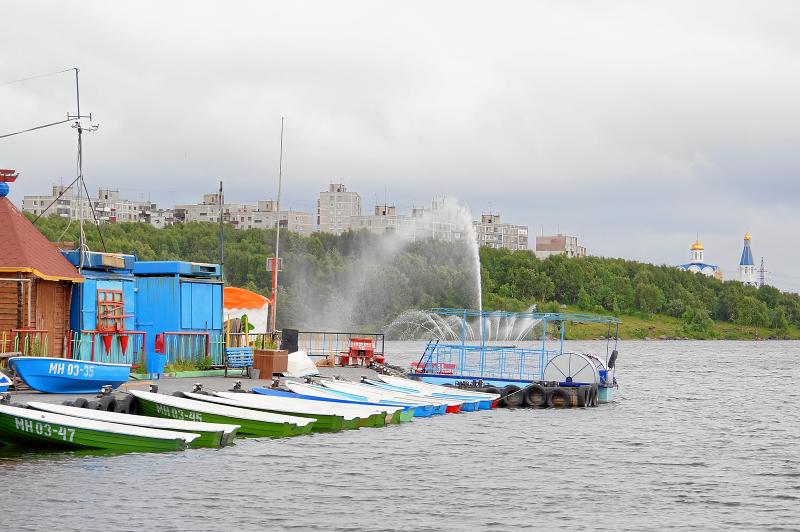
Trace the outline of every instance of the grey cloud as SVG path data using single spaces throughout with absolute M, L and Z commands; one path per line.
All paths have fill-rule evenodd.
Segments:
M 224 177 L 230 198 L 268 197 L 274 195 L 280 116 L 287 116 L 285 164 L 287 203 L 293 207 L 312 211 L 316 193 L 329 181 L 342 179 L 370 205 L 376 195 L 403 206 L 425 203 L 436 193 L 453 193 L 478 212 L 493 208 L 509 220 L 579 234 L 593 252 L 667 263 L 682 263 L 696 230 L 703 236 L 709 260 L 720 262 L 729 277 L 735 270 L 744 230 L 752 231 L 755 255 L 765 255 L 784 288 L 800 289 L 796 227 L 800 227 L 797 142 L 800 120 L 798 55 L 800 44 L 794 25 L 800 10 L 795 2 L 771 2 L 769 10 L 754 2 L 472 2 L 215 2 L 83 2 L 9 2 L 0 7 L 2 20 L 13 20 L 0 37 L 0 72 L 0 81 L 80 65 L 84 110 L 93 112 L 102 128 L 87 141 L 87 175 L 90 186 L 108 185 L 168 203 L 194 200 Z M 74 134 L 64 127 L 0 142 L 0 166 L 18 167 L 24 174 L 12 198 L 48 189 L 51 182 L 74 175 Z M 11 130 L 57 119 L 73 108 L 72 79 L 65 75 L 0 88 L 0 131 Z

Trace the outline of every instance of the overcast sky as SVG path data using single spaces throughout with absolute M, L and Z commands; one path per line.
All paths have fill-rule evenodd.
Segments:
M 696 232 L 706 247 L 706 260 L 721 265 L 727 278 L 736 278 L 744 231 L 750 230 L 756 262 L 764 255 L 771 282 L 782 288 L 800 291 L 800 148 L 800 2 L 750 2 L 530 1 L 516 2 L 88 2 L 0 2 L 0 82 L 79 66 L 83 109 L 102 125 L 85 143 L 85 174 L 91 191 L 108 186 L 133 199 L 148 197 L 164 206 L 198 200 L 224 179 L 228 201 L 251 201 L 276 195 L 280 117 L 286 116 L 284 205 L 313 212 L 317 193 L 336 180 L 361 194 L 366 210 L 385 197 L 400 210 L 428 203 L 435 194 L 455 194 L 477 215 L 490 209 L 507 221 L 530 225 L 532 233 L 560 231 L 577 235 L 593 254 L 671 264 L 686 263 Z M 10 196 L 18 204 L 24 194 L 46 193 L 52 184 L 75 176 L 75 132 L 65 125 L 0 140 L 0 167 L 18 168 L 23 175 Z M 0 134 L 54 121 L 75 110 L 73 76 L 62 74 L 0 87 Z

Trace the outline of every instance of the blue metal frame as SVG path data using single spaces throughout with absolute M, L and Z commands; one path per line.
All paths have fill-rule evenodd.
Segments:
M 621 322 L 617 317 L 585 314 L 523 312 L 486 311 L 463 309 L 434 308 L 431 312 L 444 316 L 457 316 L 462 320 L 460 342 L 447 344 L 429 340 L 414 376 L 422 375 L 467 380 L 482 380 L 493 379 L 528 382 L 541 379 L 545 365 L 556 355 L 563 353 L 566 323 L 609 323 L 609 336 L 613 324 L 617 330 Z M 527 318 L 542 321 L 542 341 L 540 349 L 514 346 L 498 346 L 486 345 L 487 318 Z M 478 318 L 481 330 L 479 345 L 467 345 L 468 318 Z M 547 349 L 547 323 L 560 323 L 558 350 Z

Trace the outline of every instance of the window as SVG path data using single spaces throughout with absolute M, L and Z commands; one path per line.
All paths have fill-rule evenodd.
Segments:
M 97 290 L 97 331 L 111 332 L 124 331 L 124 298 L 122 290 Z

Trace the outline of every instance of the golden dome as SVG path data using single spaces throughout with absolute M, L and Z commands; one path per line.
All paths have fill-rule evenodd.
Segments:
M 744 236 L 744 240 L 748 241 L 752 239 L 751 238 L 749 231 L 747 232 L 746 232 Z
M 695 241 L 692 245 L 690 249 L 693 251 L 700 251 L 704 250 L 704 248 L 702 244 L 698 241 Z

